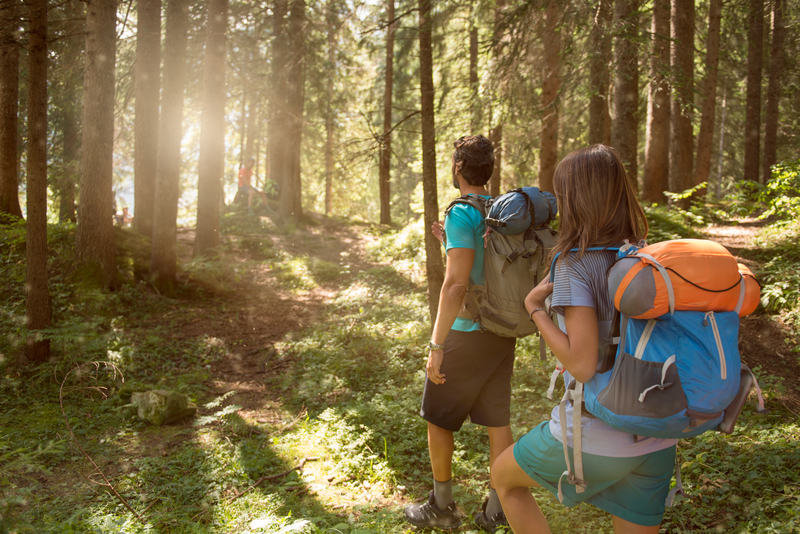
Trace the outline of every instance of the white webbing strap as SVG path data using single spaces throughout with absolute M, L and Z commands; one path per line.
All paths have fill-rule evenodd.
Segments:
M 679 494 L 684 495 L 682 480 L 681 475 L 681 469 L 679 457 L 677 454 L 677 448 L 676 450 L 676 465 L 675 469 L 676 475 L 676 486 L 669 492 L 665 502 L 665 507 L 672 507 L 674 503 L 675 496 Z
M 584 478 L 582 458 L 582 425 L 583 389 L 583 382 L 576 382 L 576 386 L 572 396 L 573 400 L 573 445 L 575 469 L 575 475 L 570 482 L 576 484 L 576 493 L 583 493 L 585 489 L 586 485 Z M 575 423 L 577 417 L 577 427 Z
M 738 301 L 736 306 L 734 310 L 738 315 L 742 308 L 744 302 L 745 292 L 745 281 L 744 277 L 740 272 L 740 292 Z
M 565 459 L 565 463 L 567 468 L 559 479 L 558 490 L 558 496 L 559 502 L 563 503 L 563 494 L 561 488 L 562 479 L 565 475 L 569 483 L 576 485 L 576 493 L 583 493 L 586 487 L 586 483 L 583 479 L 583 468 L 581 455 L 582 449 L 581 442 L 582 438 L 581 429 L 581 405 L 583 398 L 583 384 L 577 381 L 575 390 L 567 389 L 559 406 L 560 422 Z M 569 401 L 573 401 L 573 444 L 575 467 L 575 473 L 573 473 L 570 464 L 569 456 L 568 433 L 566 414 L 566 406 Z M 577 429 L 575 426 L 576 417 L 578 422 Z
M 638 397 L 638 401 L 642 403 L 644 402 L 648 393 L 654 389 L 665 389 L 665 382 L 667 371 L 670 366 L 675 364 L 676 359 L 676 355 L 672 355 L 663 363 L 662 368 L 662 375 L 660 384 L 656 384 L 645 389 Z
M 651 261 L 654 266 L 655 266 L 662 276 L 666 286 L 668 294 L 670 314 L 673 314 L 675 310 L 675 301 L 674 290 L 669 275 L 663 266 L 649 254 L 637 253 L 638 256 L 645 258 Z
M 549 387 L 546 394 L 547 398 L 552 400 L 555 387 L 557 379 L 559 375 L 563 375 L 565 369 L 563 365 L 560 361 L 557 361 L 557 365 L 551 374 Z

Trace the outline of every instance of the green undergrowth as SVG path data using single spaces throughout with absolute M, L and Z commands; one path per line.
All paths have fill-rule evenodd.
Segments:
M 273 244 L 271 225 L 239 218 L 237 230 L 228 234 L 215 257 L 182 266 L 182 288 L 173 299 L 158 294 L 137 274 L 146 261 L 138 236 L 118 233 L 126 280 L 115 292 L 78 290 L 69 278 L 71 227 L 54 228 L 51 261 L 54 325 L 49 332 L 56 358 L 35 369 L 20 369 L 14 362 L 25 336 L 23 295 L 24 235 L 14 228 L 0 230 L 7 251 L 0 260 L 0 273 L 17 282 L 2 286 L 0 360 L 0 532 L 77 533 L 221 533 L 405 534 L 413 530 L 401 519 L 403 506 L 426 496 L 431 484 L 425 422 L 418 416 L 430 328 L 424 284 L 420 283 L 422 225 L 377 233 L 369 256 L 378 265 L 362 272 L 325 262 L 310 253 L 291 255 Z M 687 497 L 665 515 L 664 532 L 799 532 L 800 485 L 797 418 L 780 405 L 768 402 L 785 387 L 774 377 L 760 376 L 771 414 L 759 416 L 748 403 L 733 436 L 706 434 L 678 447 Z M 236 392 L 221 393 L 209 387 L 216 364 L 235 362 L 242 351 L 235 340 L 225 340 L 191 327 L 192 318 L 207 315 L 222 322 L 238 320 L 238 303 L 229 299 L 233 289 L 254 288 L 253 279 L 266 266 L 274 274 L 273 282 L 289 295 L 323 286 L 332 293 L 308 327 L 279 339 L 270 353 L 259 355 L 262 366 L 279 371 L 252 377 L 270 393 L 261 406 L 270 417 L 242 409 Z M 555 402 L 544 397 L 554 360 L 540 361 L 536 337 L 518 341 L 512 396 L 512 429 L 515 439 L 548 417 Z M 456 436 L 454 496 L 466 518 L 458 533 L 479 532 L 471 519 L 488 492 L 488 440 L 485 430 L 468 422 Z M 195 420 L 153 428 L 131 416 L 126 407 L 131 391 L 166 387 L 184 393 L 201 408 Z M 568 511 L 544 490 L 533 490 L 554 532 L 611 532 L 611 517 L 586 504 Z M 659 235 L 686 235 L 698 220 L 652 207 L 647 211 Z M 125 383 L 106 365 L 81 367 L 81 373 L 66 374 L 77 365 L 96 360 L 109 361 L 124 374 Z M 104 474 L 138 518 L 101 483 Z M 60 390 L 66 417 L 61 413 Z

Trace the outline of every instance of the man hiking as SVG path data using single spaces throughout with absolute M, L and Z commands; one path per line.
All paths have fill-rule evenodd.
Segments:
M 428 443 L 434 482 L 426 502 L 407 506 L 405 513 L 406 520 L 418 527 L 452 529 L 461 525 L 461 517 L 452 498 L 452 459 L 454 448 L 454 432 L 459 430 L 468 416 L 473 423 L 487 427 L 490 443 L 490 467 L 502 451 L 513 444 L 510 426 L 510 392 L 516 339 L 481 331 L 480 324 L 458 316 L 468 285 L 484 285 L 484 217 L 476 208 L 465 204 L 456 204 L 447 213 L 444 223 L 444 242 L 447 255 L 446 274 L 440 295 L 438 312 L 429 346 L 429 358 L 426 366 L 427 378 L 424 386 L 421 415 L 428 423 Z M 476 195 L 489 198 L 485 186 L 491 177 L 494 166 L 494 151 L 491 142 L 481 135 L 462 137 L 456 141 L 452 162 L 453 185 L 464 195 Z M 491 532 L 507 524 L 496 492 L 492 488 L 475 520 L 478 526 Z

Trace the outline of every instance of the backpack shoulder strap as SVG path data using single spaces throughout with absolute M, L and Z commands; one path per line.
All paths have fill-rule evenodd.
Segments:
M 589 247 L 585 249 L 585 252 L 594 251 L 609 251 L 618 252 L 621 246 L 613 245 L 612 246 L 598 247 Z M 550 274 L 550 283 L 554 282 L 555 268 L 556 263 L 561 253 L 557 253 L 554 257 L 551 263 Z M 568 251 L 571 252 L 576 252 L 580 250 L 579 248 L 573 248 Z
M 484 197 L 473 195 L 464 195 L 457 198 L 452 201 L 444 211 L 445 218 L 456 204 L 465 204 L 471 206 L 479 212 L 484 219 L 487 213 L 487 201 Z

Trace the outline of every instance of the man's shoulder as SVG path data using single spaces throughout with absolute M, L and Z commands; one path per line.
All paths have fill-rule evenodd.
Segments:
M 451 205 L 448 209 L 448 215 L 459 218 L 468 218 L 479 222 L 483 222 L 483 210 L 478 206 L 483 205 L 485 208 L 485 201 L 491 197 L 483 197 L 475 195 L 469 195 L 464 197 L 460 197 L 451 201 Z

